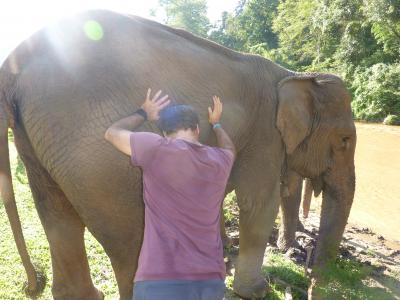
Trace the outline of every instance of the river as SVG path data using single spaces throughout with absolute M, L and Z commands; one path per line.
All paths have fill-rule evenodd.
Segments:
M 400 241 L 400 126 L 389 126 L 377 124 L 372 124 L 356 123 L 357 131 L 357 143 L 355 159 L 356 171 L 356 189 L 355 196 L 349 222 L 367 227 L 389 239 Z

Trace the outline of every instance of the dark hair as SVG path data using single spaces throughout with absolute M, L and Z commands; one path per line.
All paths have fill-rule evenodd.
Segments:
M 180 104 L 176 104 L 174 105 L 170 105 L 163 109 L 159 114 L 158 126 L 161 130 L 167 134 L 170 134 L 182 129 L 188 129 L 195 130 L 199 123 L 199 119 L 198 115 L 192 106 Z

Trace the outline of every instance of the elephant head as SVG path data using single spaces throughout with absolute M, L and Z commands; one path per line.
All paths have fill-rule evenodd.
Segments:
M 280 82 L 278 92 L 279 101 L 277 113 L 277 126 L 285 146 L 287 165 L 303 177 L 310 178 L 315 182 L 319 182 L 322 188 L 323 199 L 318 243 L 316 249 L 313 272 L 314 276 L 318 279 L 325 265 L 336 257 L 338 249 L 349 214 L 354 195 L 355 184 L 354 156 L 356 141 L 356 131 L 350 106 L 351 98 L 341 79 L 333 75 L 327 74 L 308 74 L 285 78 Z

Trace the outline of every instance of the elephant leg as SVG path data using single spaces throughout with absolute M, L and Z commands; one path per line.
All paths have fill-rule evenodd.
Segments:
M 104 196 L 105 199 L 113 199 L 114 203 L 111 209 L 103 209 L 106 205 L 95 207 L 90 211 L 94 212 L 84 220 L 88 229 L 103 247 L 111 262 L 118 286 L 120 300 L 132 300 L 134 278 L 137 267 L 139 254 L 142 242 L 144 219 L 144 213 L 142 201 L 134 201 L 141 197 L 138 191 L 132 191 L 132 199 L 129 199 L 129 203 L 135 203 L 139 202 L 141 204 L 131 208 L 131 205 L 124 206 L 119 203 L 121 197 L 117 197 L 112 195 Z
M 236 188 L 237 197 L 240 210 L 239 225 L 240 244 L 239 251 L 239 256 L 235 268 L 235 275 L 233 287 L 236 293 L 245 298 L 261 298 L 265 296 L 268 290 L 266 281 L 264 277 L 261 273 L 261 268 L 267 243 L 275 220 L 279 209 L 279 181 L 276 177 L 276 184 L 271 184 L 270 188 L 266 183 L 257 189 L 253 188 L 245 182 Z
M 299 209 L 301 201 L 302 184 L 303 180 L 302 177 L 293 171 L 288 171 L 288 181 L 289 197 L 281 197 L 281 205 L 282 221 L 279 230 L 279 235 L 277 243 L 279 249 L 283 251 L 287 250 L 295 244 L 295 235 L 299 222 Z
M 29 181 L 37 210 L 49 242 L 53 273 L 53 278 L 52 293 L 55 300 L 98 300 L 104 298 L 103 294 L 95 288 L 91 279 L 84 242 L 84 225 L 76 212 L 62 191 L 52 179 L 44 168 L 30 159 L 25 159 Z
M 112 244 L 109 240 L 106 242 L 101 243 L 110 259 L 116 279 L 118 285 L 120 300 L 131 300 L 133 292 L 133 285 L 134 277 L 137 267 L 137 259 L 139 256 L 139 252 L 141 243 L 138 243 L 138 246 L 133 249 L 126 244 L 119 240 Z M 131 252 L 126 250 L 133 250 Z

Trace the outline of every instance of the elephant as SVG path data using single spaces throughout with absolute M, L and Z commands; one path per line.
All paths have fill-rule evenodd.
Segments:
M 221 122 L 235 144 L 237 155 L 225 193 L 235 190 L 239 208 L 239 224 L 240 247 L 233 285 L 235 292 L 245 298 L 265 297 L 268 287 L 261 270 L 265 249 L 279 206 L 281 191 L 287 189 L 289 164 L 301 177 L 318 178 L 322 182 L 323 198 L 320 232 L 313 272 L 315 287 L 321 282 L 323 267 L 335 258 L 351 207 L 355 188 L 354 154 L 356 135 L 350 104 L 351 98 L 342 80 L 337 75 L 321 73 L 300 73 L 286 69 L 263 57 L 234 51 L 180 29 L 175 29 L 144 18 L 94 9 L 60 21 L 37 32 L 18 46 L 9 56 L 0 69 L 0 175 L 1 193 L 27 275 L 31 293 L 39 289 L 38 274 L 30 262 L 17 214 L 9 167 L 7 130 L 12 127 L 17 150 L 25 166 L 35 204 L 49 243 L 53 270 L 52 292 L 54 299 L 102 299 L 102 294 L 94 285 L 90 277 L 83 236 L 86 227 L 99 242 L 110 259 L 116 278 L 121 299 L 131 299 L 135 272 L 143 234 L 144 221 L 141 170 L 129 164 L 129 158 L 118 152 L 104 140 L 104 132 L 113 122 L 131 114 L 139 107 L 148 87 L 161 89 L 178 103 L 193 105 L 200 117 L 200 142 L 215 147 L 216 140 L 207 121 L 207 110 L 212 95 L 220 95 L 224 103 L 224 111 Z M 154 123 L 146 123 L 137 130 L 161 133 Z

